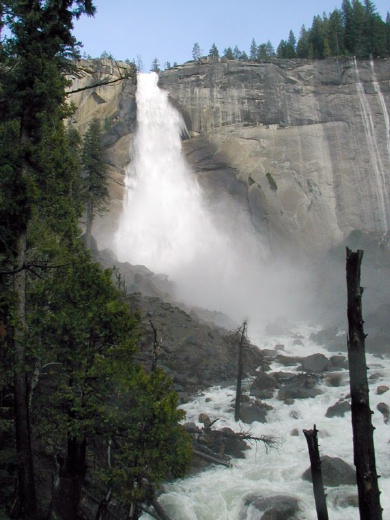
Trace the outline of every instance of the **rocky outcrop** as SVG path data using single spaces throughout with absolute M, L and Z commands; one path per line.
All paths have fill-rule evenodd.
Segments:
M 253 227 L 274 246 L 290 240 L 308 251 L 324 250 L 346 238 L 352 230 L 382 231 L 389 226 L 390 172 L 389 142 L 390 60 L 362 61 L 332 59 L 320 61 L 296 60 L 292 61 L 276 60 L 271 63 L 249 63 L 226 60 L 191 62 L 160 73 L 159 86 L 169 91 L 170 100 L 183 116 L 192 139 L 184 139 L 183 149 L 207 194 L 210 203 L 239 204 L 247 213 Z M 107 245 L 123 194 L 123 178 L 136 125 L 135 85 L 133 80 L 127 80 L 72 95 L 72 100 L 79 107 L 73 119 L 82 130 L 94 114 L 106 121 L 107 134 L 106 140 L 113 194 L 111 215 L 99 223 L 99 241 Z M 73 88 L 90 83 L 99 76 L 119 74 L 117 66 L 104 60 L 82 62 L 80 75 Z

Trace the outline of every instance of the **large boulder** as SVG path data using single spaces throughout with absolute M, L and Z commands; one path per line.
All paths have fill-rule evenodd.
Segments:
M 271 406 L 258 400 L 252 401 L 241 403 L 240 410 L 240 420 L 245 423 L 250 424 L 255 421 L 263 423 L 267 423 L 267 413 L 274 408 Z
M 277 384 L 276 380 L 272 376 L 267 374 L 261 370 L 257 374 L 251 386 L 250 391 L 250 395 L 257 397 L 261 399 L 268 399 L 273 397 L 273 394 Z
M 321 459 L 321 467 L 324 486 L 335 487 L 345 485 L 356 485 L 356 472 L 352 467 L 340 458 L 338 457 L 323 456 Z M 302 479 L 312 482 L 311 470 L 309 467 L 302 475 Z
M 323 393 L 324 392 L 316 387 L 316 379 L 308 374 L 297 374 L 290 377 L 288 381 L 279 389 L 278 394 L 278 399 L 283 400 L 313 398 Z
M 320 353 L 317 353 L 312 355 L 305 357 L 301 359 L 302 369 L 307 372 L 318 373 L 323 372 L 327 370 L 329 366 L 329 362 L 328 358 L 324 355 Z
M 299 501 L 296 497 L 288 495 L 276 495 L 267 497 L 260 495 L 255 495 L 251 494 L 244 498 L 244 507 L 239 518 L 242 520 L 290 520 L 299 519 Z
M 350 413 L 351 409 L 351 407 L 348 401 L 344 400 L 339 400 L 338 402 L 328 408 L 326 413 L 325 416 L 329 418 L 338 417 L 344 417 L 346 413 Z

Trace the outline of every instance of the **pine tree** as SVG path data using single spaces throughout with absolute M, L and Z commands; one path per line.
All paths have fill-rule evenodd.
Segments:
M 217 58 L 219 57 L 219 52 L 215 44 L 216 43 L 213 43 L 209 51 L 209 54 L 208 54 L 210 57 Z
M 34 201 L 35 188 L 43 176 L 42 171 L 34 161 L 32 147 L 42 144 L 42 130 L 44 121 L 65 117 L 65 87 L 67 83 L 65 75 L 72 67 L 70 59 L 77 51 L 76 39 L 72 36 L 73 20 L 84 13 L 91 15 L 96 11 L 91 0 L 64 0 L 60 3 L 37 0 L 30 2 L 22 0 L 2 1 L 2 22 L 6 22 L 11 36 L 3 44 L 3 59 L 7 60 L 8 73 L 2 77 L 2 116 L 4 125 L 13 123 L 18 126 L 18 140 L 16 144 L 19 157 L 14 163 L 8 179 L 9 190 L 17 190 L 18 196 L 14 209 L 18 223 L 13 254 L 5 259 L 5 265 L 14 269 L 13 284 L 17 303 L 14 310 L 16 326 L 8 326 L 10 347 L 15 351 L 15 372 L 14 381 L 16 444 L 18 455 L 18 485 L 21 516 L 36 518 L 37 510 L 31 442 L 31 428 L 28 405 L 29 399 L 29 388 L 26 367 L 26 351 L 23 338 L 26 325 L 26 289 L 27 233 Z M 5 21 L 3 12 L 8 12 Z
M 223 57 L 229 60 L 234 60 L 234 56 L 233 51 L 231 47 L 227 47 L 229 48 L 225 48 L 224 51 Z
M 258 47 L 254 38 L 253 38 L 251 43 L 250 50 L 249 58 L 251 61 L 255 61 L 257 59 L 258 53 Z
M 94 118 L 89 125 L 83 140 L 82 155 L 82 197 L 86 210 L 86 245 L 89 250 L 91 246 L 91 238 L 93 221 L 96 216 L 101 214 L 106 210 L 109 197 L 108 184 L 107 166 L 105 162 L 105 152 L 102 143 L 102 131 L 100 121 Z
M 155 57 L 152 63 L 150 71 L 158 73 L 160 72 L 160 63 L 158 59 L 156 58 Z

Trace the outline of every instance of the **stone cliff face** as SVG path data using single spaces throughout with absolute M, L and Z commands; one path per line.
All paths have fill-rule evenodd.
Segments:
M 278 61 L 260 64 L 227 61 L 188 63 L 160 74 L 159 86 L 169 91 L 170 100 L 183 115 L 191 138 L 183 140 L 183 150 L 207 193 L 210 203 L 222 202 L 239 204 L 255 228 L 271 246 L 290 242 L 309 252 L 324 251 L 344 239 L 354 230 L 383 232 L 389 228 L 390 170 L 390 60 L 386 59 L 373 62 L 348 60 L 304 61 Z M 121 187 L 136 124 L 135 86 L 130 80 L 84 92 L 73 100 L 80 107 L 73 118 L 82 129 L 94 114 L 107 120 L 106 142 L 113 185 L 113 202 L 111 216 L 97 223 L 102 245 L 108 245 L 123 193 Z M 115 69 L 109 62 L 100 63 L 106 73 L 115 74 Z M 92 62 L 88 66 L 81 82 L 91 81 Z

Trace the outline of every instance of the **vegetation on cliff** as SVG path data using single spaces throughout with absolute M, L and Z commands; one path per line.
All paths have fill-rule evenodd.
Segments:
M 390 17 L 389 12 L 385 22 L 378 13 L 374 3 L 370 0 L 343 0 L 341 6 L 330 13 L 314 16 L 311 28 L 306 28 L 303 24 L 298 39 L 290 29 L 287 39 L 280 42 L 276 50 L 270 41 L 257 44 L 255 38 L 252 39 L 249 54 L 235 46 L 226 48 L 222 54 L 222 58 L 246 61 L 267 61 L 273 58 L 289 59 L 296 58 L 321 59 L 333 57 L 354 56 L 361 58 L 369 58 L 370 54 L 375 57 L 388 55 L 390 51 Z M 214 42 L 207 56 L 215 58 L 221 56 Z M 193 51 L 193 59 L 200 59 L 199 51 L 195 56 Z
M 107 490 L 124 503 L 146 498 L 161 479 L 182 473 L 189 459 L 189 442 L 178 422 L 183 416 L 177 409 L 177 399 L 166 376 L 157 369 L 149 375 L 133 361 L 138 339 L 138 317 L 130 312 L 126 297 L 112 282 L 112 273 L 94 264 L 80 237 L 79 222 L 85 205 L 93 195 L 93 212 L 100 208 L 105 195 L 104 182 L 100 183 L 100 192 L 95 194 L 96 179 L 88 183 L 96 172 L 96 154 L 101 153 L 98 128 L 91 126 L 83 142 L 75 131 L 65 129 L 64 120 L 72 113 L 66 101 L 66 76 L 74 67 L 71 59 L 78 56 L 78 45 L 72 34 L 73 21 L 83 14 L 94 15 L 95 8 L 90 0 L 35 1 L 12 0 L 1 3 L 0 28 L 8 28 L 0 47 L 0 203 L 0 422 L 0 460 L 1 518 L 76 518 L 82 489 L 88 471 L 98 475 L 97 498 L 107 497 Z M 158 457 L 159 464 L 150 463 Z

